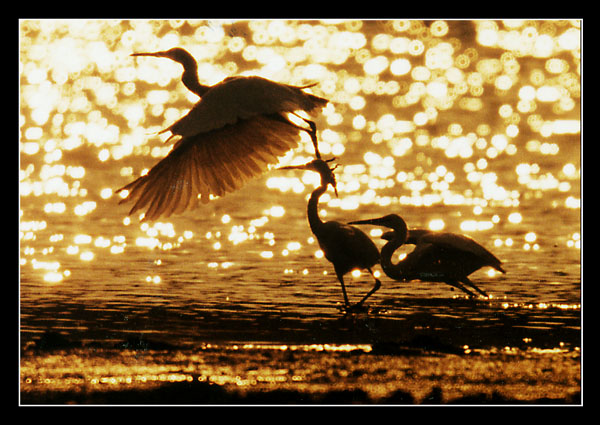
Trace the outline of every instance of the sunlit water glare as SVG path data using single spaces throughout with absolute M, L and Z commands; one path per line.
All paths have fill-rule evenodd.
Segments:
M 119 205 L 116 190 L 148 170 L 173 147 L 158 132 L 185 114 L 198 99 L 180 83 L 181 66 L 166 59 L 130 57 L 130 53 L 156 51 L 181 46 L 198 58 L 200 82 L 212 85 L 233 74 L 256 75 L 297 86 L 317 81 L 311 92 L 332 100 L 317 119 L 321 154 L 336 158 L 339 198 L 329 191 L 321 199 L 321 217 L 343 222 L 397 213 L 412 227 L 468 234 L 503 260 L 506 276 L 483 269 L 470 278 L 494 297 L 477 308 L 465 307 L 448 285 L 424 282 L 398 283 L 381 274 L 383 286 L 369 301 L 377 318 L 390 321 L 383 329 L 408 318 L 417 329 L 420 317 L 435 318 L 443 329 L 445 319 L 467 318 L 493 328 L 497 316 L 523 319 L 517 340 L 527 342 L 534 330 L 577 329 L 581 300 L 581 231 L 580 21 L 240 21 L 92 21 L 24 20 L 20 22 L 20 170 L 20 317 L 22 347 L 50 329 L 84 343 L 114 343 L 142 333 L 173 344 L 219 341 L 292 341 L 299 344 L 344 343 L 334 331 L 321 336 L 335 340 L 315 341 L 315 320 L 337 320 L 342 296 L 333 268 L 325 259 L 306 222 L 306 198 L 319 183 L 316 173 L 273 170 L 240 190 L 183 215 L 143 224 L 137 216 L 127 217 L 128 205 Z M 312 159 L 311 140 L 302 133 L 300 147 L 280 160 L 282 164 L 300 163 Z M 370 288 L 368 276 L 348 276 L 350 297 L 357 300 Z M 272 323 L 272 314 L 281 315 L 282 327 L 261 332 L 261 323 Z M 381 230 L 365 226 L 365 230 L 381 246 Z M 561 341 L 558 337 L 541 345 L 559 348 Z

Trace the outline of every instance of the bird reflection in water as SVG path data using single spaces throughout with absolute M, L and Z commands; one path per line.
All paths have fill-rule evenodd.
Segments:
M 379 251 L 377 247 L 366 234 L 356 227 L 334 221 L 323 222 L 318 214 L 318 206 L 319 198 L 326 192 L 329 185 L 333 187 L 337 194 L 336 181 L 332 170 L 325 160 L 317 159 L 303 165 L 282 167 L 278 169 L 292 169 L 309 170 L 319 173 L 321 178 L 320 186 L 313 191 L 308 201 L 307 214 L 310 227 L 317 240 L 324 255 L 333 265 L 342 289 L 345 311 L 351 311 L 361 309 L 365 301 L 380 288 L 381 282 L 375 276 L 372 270 L 373 266 L 379 263 Z M 375 285 L 360 301 L 355 304 L 350 303 L 344 283 L 344 275 L 356 269 L 366 269 L 375 280 Z
M 370 224 L 384 226 L 394 230 L 384 233 L 381 238 L 388 240 L 381 252 L 381 267 L 388 277 L 400 281 L 421 280 L 435 282 L 442 282 L 459 289 L 471 296 L 476 296 L 465 285 L 473 289 L 483 296 L 489 298 L 488 294 L 477 287 L 468 277 L 472 273 L 485 266 L 489 266 L 505 274 L 501 261 L 481 245 L 466 236 L 444 232 L 439 233 L 421 229 L 409 231 L 405 221 L 399 215 L 390 214 L 380 218 L 361 220 L 350 222 L 350 224 Z M 391 259 L 394 251 L 404 244 L 415 244 L 416 248 L 397 264 L 393 264 Z
M 297 110 L 309 113 L 325 106 L 328 101 L 304 91 L 309 86 L 294 86 L 278 83 L 256 76 L 229 77 L 214 86 L 204 86 L 198 81 L 196 60 L 187 52 L 179 47 L 162 52 L 148 53 L 134 53 L 133 56 L 148 56 L 168 58 L 180 63 L 184 68 L 181 80 L 187 88 L 201 97 L 200 101 L 183 117 L 162 132 L 171 131 L 172 137 L 181 136 L 170 153 L 147 173 L 117 191 L 127 191 L 127 195 L 121 202 L 135 202 L 129 214 L 145 208 L 144 220 L 152 220 L 180 213 L 195 207 L 199 201 L 208 202 L 212 196 L 220 196 L 238 189 L 248 180 L 263 173 L 283 155 L 299 143 L 298 131 L 306 131 L 311 137 L 317 158 L 321 156 L 317 147 L 316 126 L 312 121 L 296 115 Z M 301 119 L 308 127 L 293 123 L 289 114 Z

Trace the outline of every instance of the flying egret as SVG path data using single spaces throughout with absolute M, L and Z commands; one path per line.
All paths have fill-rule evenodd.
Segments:
M 181 136 L 169 154 L 155 165 L 150 171 L 117 191 L 127 191 L 127 195 L 121 202 L 134 202 L 129 214 L 145 209 L 144 220 L 153 220 L 197 207 L 198 201 L 205 203 L 209 201 L 211 195 L 221 196 L 238 189 L 248 180 L 265 172 L 269 166 L 278 162 L 278 158 L 299 144 L 299 131 L 306 131 L 311 137 L 317 158 L 321 156 L 318 150 L 315 123 L 297 115 L 297 111 L 312 112 L 325 106 L 329 101 L 304 91 L 308 86 L 295 86 L 278 83 L 256 76 L 229 77 L 214 86 L 204 86 L 198 81 L 196 60 L 182 48 L 174 48 L 166 51 L 150 53 L 134 53 L 133 56 L 149 56 L 169 58 L 183 65 L 182 81 L 186 87 L 201 97 L 200 101 L 183 117 L 162 131 L 170 131 L 172 136 Z M 289 120 L 295 116 L 297 121 L 306 123 L 308 128 Z

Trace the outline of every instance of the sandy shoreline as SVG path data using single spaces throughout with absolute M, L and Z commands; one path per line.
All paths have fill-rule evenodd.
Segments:
M 283 345 L 263 346 L 247 344 L 238 346 L 208 346 L 195 350 L 68 349 L 39 353 L 27 353 L 21 357 L 21 404 L 30 404 L 581 404 L 581 384 L 580 349 L 543 349 L 467 350 L 460 354 L 400 345 L 328 345 L 294 346 Z
M 300 316 L 271 310 L 204 311 L 193 316 L 183 316 L 167 309 L 160 315 L 132 317 L 123 328 L 112 327 L 110 332 L 91 324 L 101 322 L 82 313 L 79 325 L 90 324 L 81 331 L 48 330 L 42 333 L 21 333 L 20 403 L 25 404 L 423 404 L 581 404 L 581 348 L 580 311 L 551 306 L 535 309 L 521 307 L 507 308 L 494 304 L 463 302 L 457 299 L 451 312 L 428 314 L 436 308 L 432 301 L 423 306 L 423 311 L 397 317 L 375 312 L 347 317 L 334 315 Z M 158 319 L 169 323 L 170 332 L 161 332 Z

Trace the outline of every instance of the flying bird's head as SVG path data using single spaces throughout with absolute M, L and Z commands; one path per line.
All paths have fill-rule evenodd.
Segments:
M 165 51 L 133 53 L 131 56 L 138 57 L 143 56 L 168 58 L 182 65 L 184 69 L 182 76 L 182 82 L 192 92 L 202 97 L 210 87 L 201 85 L 198 79 L 197 72 L 198 66 L 194 57 L 187 51 L 182 48 L 176 47 Z

